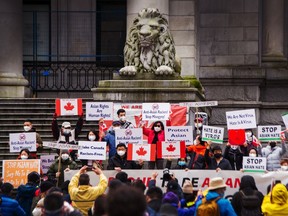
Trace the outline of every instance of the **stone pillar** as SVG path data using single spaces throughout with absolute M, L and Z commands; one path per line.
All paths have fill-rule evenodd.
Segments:
M 284 0 L 264 0 L 263 3 L 263 52 L 262 50 L 263 61 L 285 61 L 284 54 Z
M 22 0 L 0 0 L 0 30 L 1 28 L 0 35 L 0 97 L 5 98 L 9 97 L 14 98 L 22 98 L 28 95 L 29 91 L 28 86 L 28 81 L 22 76 L 23 61 L 22 40 L 23 42 L 22 33 L 22 24 L 23 20 L 22 11 Z

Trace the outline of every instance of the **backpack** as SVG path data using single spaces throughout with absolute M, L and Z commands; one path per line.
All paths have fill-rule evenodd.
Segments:
M 205 198 L 202 199 L 202 202 L 198 207 L 196 214 L 196 216 L 220 216 L 220 212 L 219 207 L 217 203 L 218 200 L 222 198 L 220 197 L 218 197 L 212 200 L 207 201 L 205 196 Z
M 261 211 L 260 210 L 261 203 L 258 196 L 257 195 L 257 191 L 254 190 L 252 195 L 245 195 L 243 191 L 241 189 L 240 192 L 242 195 L 242 201 L 241 199 L 242 205 L 241 212 L 241 216 L 248 216 L 246 215 L 253 216 L 258 216 L 262 215 Z

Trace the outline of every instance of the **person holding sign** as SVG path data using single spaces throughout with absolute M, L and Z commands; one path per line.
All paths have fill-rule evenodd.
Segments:
M 230 143 L 227 143 L 226 146 L 224 153 L 224 158 L 225 158 L 229 161 L 232 168 L 232 170 L 238 170 L 242 169 L 243 159 L 244 154 L 241 150 L 239 145 L 230 145 Z M 244 147 L 247 147 L 247 143 L 244 143 Z
M 281 164 L 281 169 L 277 170 L 280 171 L 288 171 L 288 159 L 283 159 L 282 161 L 281 159 L 280 166 Z
M 126 129 L 130 128 L 130 129 L 134 128 L 133 124 L 130 122 L 126 120 L 126 111 L 124 109 L 120 109 L 117 111 L 117 115 L 121 124 L 120 127 L 122 129 Z
M 205 159 L 204 156 L 206 149 L 206 142 L 202 140 L 202 139 L 199 134 L 194 141 L 194 145 L 191 145 L 187 147 L 187 153 L 190 157 L 190 161 L 188 167 L 190 169 L 205 169 L 206 167 Z
M 107 146 L 109 153 L 109 158 L 112 158 L 116 153 L 115 130 L 121 129 L 120 128 L 121 123 L 118 121 L 113 121 L 112 126 L 104 138 L 104 142 L 105 141 L 107 142 Z

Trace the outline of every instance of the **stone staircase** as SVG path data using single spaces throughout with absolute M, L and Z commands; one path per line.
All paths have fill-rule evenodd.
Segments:
M 9 133 L 18 133 L 23 132 L 23 124 L 26 119 L 31 119 L 32 123 L 36 130 L 40 135 L 43 141 L 53 141 L 53 138 L 51 128 L 51 124 L 54 112 L 55 112 L 55 99 L 44 99 L 38 98 L 34 99 L 28 98 L 30 99 L 0 99 L 0 171 L 2 174 L 2 161 L 9 159 L 16 159 L 19 153 L 9 153 Z M 94 121 L 85 121 L 85 103 L 89 101 L 93 101 L 92 97 L 91 99 L 83 99 L 84 122 L 82 131 L 79 137 L 79 140 L 86 140 L 86 135 L 90 129 L 98 129 L 98 124 Z M 58 122 L 59 126 L 63 121 L 70 121 L 74 128 L 79 117 L 73 116 L 58 117 Z M 39 152 L 39 155 L 44 154 L 48 154 L 54 151 L 50 149 L 44 147 L 43 151 Z

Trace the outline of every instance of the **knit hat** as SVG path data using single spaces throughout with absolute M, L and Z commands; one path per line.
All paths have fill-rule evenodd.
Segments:
M 160 216 L 178 216 L 178 213 L 177 208 L 176 208 L 170 204 L 166 203 L 166 204 L 161 205 L 160 212 L 159 210 Z
M 40 185 L 40 189 L 41 193 L 43 193 L 47 191 L 54 186 L 53 183 L 52 183 L 49 181 L 43 181 Z
M 177 195 L 175 193 L 171 192 L 167 192 L 164 196 L 162 200 L 162 202 L 163 204 L 168 203 L 173 206 L 176 207 L 178 207 L 179 199 Z
M 226 187 L 227 186 L 224 182 L 223 178 L 219 177 L 214 177 L 216 178 L 212 178 L 210 181 L 210 183 L 208 189 L 209 190 L 213 190 Z
M 193 193 L 193 189 L 192 182 L 190 180 L 186 180 L 184 183 L 183 187 L 182 188 L 183 193 L 188 194 L 192 194 Z

